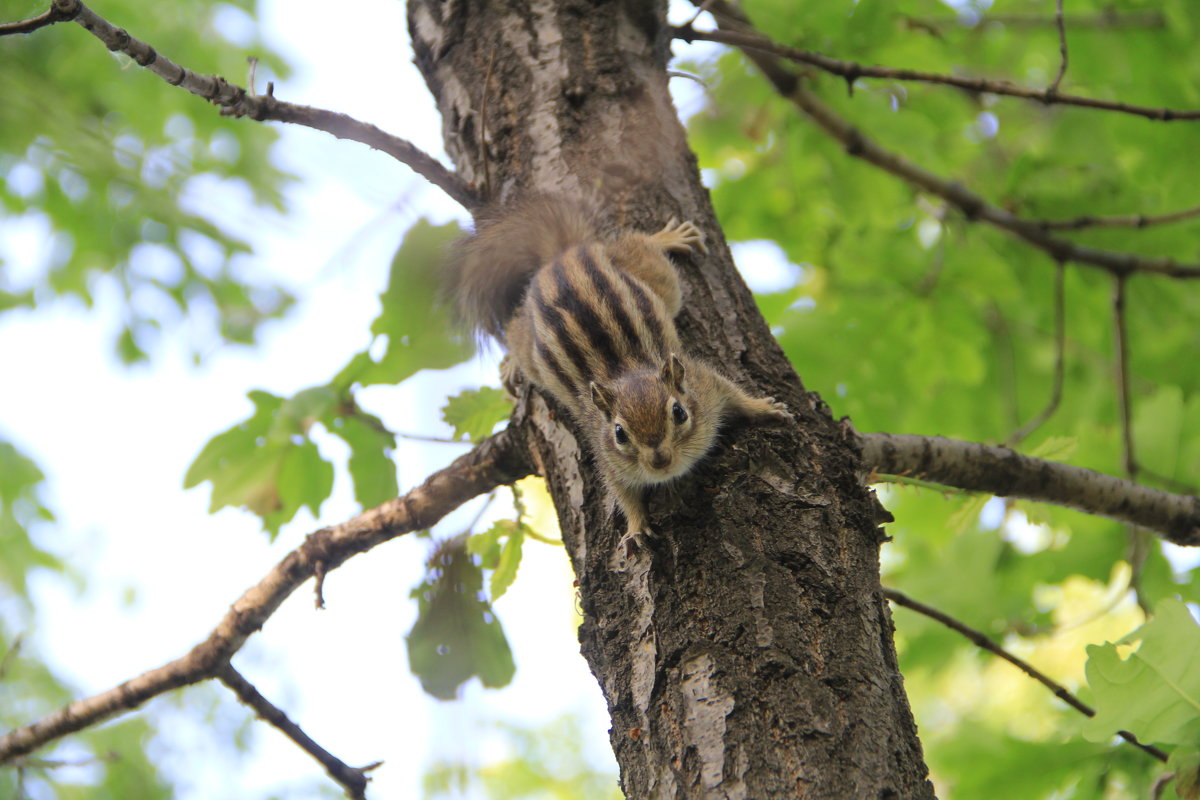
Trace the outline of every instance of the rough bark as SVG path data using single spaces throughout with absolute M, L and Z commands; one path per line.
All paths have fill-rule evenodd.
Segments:
M 442 112 L 446 147 L 461 173 L 490 200 L 506 200 L 532 189 L 581 197 L 603 210 L 602 228 L 656 230 L 672 216 L 694 220 L 709 236 L 712 254 L 684 275 L 685 306 L 678 323 L 686 346 L 746 385 L 787 402 L 799 421 L 788 430 L 731 430 L 716 453 L 670 492 L 659 491 L 649 505 L 657 537 L 627 573 L 609 568 L 620 527 L 609 517 L 596 474 L 572 432 L 572 422 L 536 393 L 525 397 L 514 418 L 554 496 L 582 597 L 581 646 L 613 715 L 611 737 L 626 795 L 638 798 L 923 798 L 933 794 L 896 662 L 890 615 L 879 585 L 876 501 L 859 480 L 857 441 L 803 385 L 774 341 L 732 263 L 667 90 L 665 2 L 560 0 L 409 0 L 409 24 L 417 59 Z

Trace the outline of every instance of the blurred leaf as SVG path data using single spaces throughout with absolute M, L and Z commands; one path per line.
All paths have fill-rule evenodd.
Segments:
M 411 593 L 418 602 L 418 618 L 407 637 L 410 667 L 427 693 L 441 700 L 455 699 L 460 686 L 473 676 L 478 676 L 485 687 L 496 688 L 509 684 L 515 671 L 511 652 L 499 621 L 482 595 L 482 571 L 473 561 L 461 539 L 455 539 L 439 546 L 430 562 L 426 579 Z
M 352 385 L 397 384 L 423 369 L 444 369 L 468 359 L 474 351 L 471 340 L 451 323 L 448 309 L 437 301 L 440 271 L 449 244 L 463 233 L 456 223 L 436 226 L 421 218 L 408 230 L 393 260 L 388 285 L 381 297 L 382 310 L 371 326 L 372 335 L 385 338 L 386 348 L 378 361 L 365 353 L 356 355 L 334 379 L 333 386 L 344 389 Z
M 1068 796 L 1079 799 L 1093 797 L 1099 800 L 1103 797 L 1101 778 L 1106 768 L 1104 758 L 1112 751 L 1110 746 L 1085 742 L 1029 742 L 1006 735 L 1001 731 L 977 724 L 959 726 L 953 735 L 931 749 L 930 764 L 952 789 L 948 796 L 965 800 L 989 800 L 998 796 L 1036 800 Z M 1081 773 L 1091 778 L 1092 791 L 1075 785 L 1081 780 Z
M 1115 644 L 1088 646 L 1087 678 L 1096 698 L 1097 713 L 1085 727 L 1085 735 L 1093 741 L 1106 741 L 1119 730 L 1130 731 L 1145 743 L 1193 745 L 1200 740 L 1200 672 L 1193 668 L 1200 655 L 1200 628 L 1192 618 L 1186 605 L 1176 600 L 1165 600 L 1156 608 L 1156 617 L 1125 638 L 1122 643 L 1140 642 L 1138 649 L 1123 658 Z
M 1078 442 L 1075 437 L 1049 437 L 1036 447 L 1031 450 L 1028 455 L 1035 458 L 1058 461 L 1066 461 L 1076 449 Z
M 1200 796 L 1200 749 L 1194 747 L 1177 747 L 1171 754 L 1167 767 L 1175 773 L 1174 786 L 1175 792 L 1181 800 L 1197 800 Z
M 223 117 L 206 101 L 165 83 L 123 56 L 114 56 L 96 39 L 71 35 L 71 26 L 56 26 L 32 35 L 0 39 L 0 97 L 0 206 L 6 209 L 0 229 L 4 233 L 32 225 L 43 229 L 46 244 L 29 268 L 0 278 L 0 311 L 70 295 L 90 306 L 97 295 L 118 304 L 123 325 L 116 337 L 116 353 L 126 364 L 146 360 L 168 331 L 183 331 L 194 352 L 211 352 L 215 338 L 241 343 L 254 342 L 262 322 L 284 314 L 292 299 L 279 282 L 246 273 L 238 259 L 250 249 L 221 211 L 229 203 L 283 210 L 282 189 L 290 179 L 269 152 L 279 133 L 273 128 Z M 247 55 L 257 56 L 260 74 L 277 79 L 289 71 L 280 54 L 254 31 L 241 42 L 231 42 L 218 18 L 234 9 L 251 15 L 255 8 L 244 0 L 227 3 L 188 0 L 152 10 L 130 0 L 113 0 L 104 7 L 105 17 L 195 71 L 228 76 L 243 75 Z M 202 176 L 206 202 L 197 203 L 190 182 Z
M 502 521 L 499 525 L 506 523 L 507 535 L 490 582 L 490 594 L 492 602 L 498 600 L 514 582 L 521 561 L 524 537 L 527 529 L 525 525 L 510 521 Z
M 29 602 L 27 580 L 30 571 L 38 567 L 59 571 L 63 569 L 62 562 L 49 552 L 37 546 L 30 532 L 31 526 L 54 520 L 54 515 L 40 498 L 44 477 L 39 467 L 12 444 L 0 438 L 0 551 L 4 555 L 0 560 L 0 587 L 6 587 L 14 596 L 24 602 Z
M 503 390 L 485 386 L 472 390 L 468 390 L 449 398 L 442 410 L 442 417 L 445 422 L 454 427 L 454 439 L 468 439 L 476 444 L 491 434 L 496 425 L 510 416 L 512 409 L 512 402 Z
M 583 721 L 576 714 L 565 714 L 541 726 L 529 726 L 508 720 L 496 722 L 483 728 L 482 733 L 505 744 L 503 756 L 480 763 L 437 761 L 426 771 L 423 781 L 424 798 L 486 797 L 490 800 L 543 800 L 618 800 L 622 797 L 617 780 L 615 763 L 606 764 L 607 769 L 598 769 L 590 763 L 579 743 L 585 739 Z

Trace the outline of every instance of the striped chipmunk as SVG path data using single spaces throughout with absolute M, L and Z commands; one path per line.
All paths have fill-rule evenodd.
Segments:
M 525 378 L 563 405 L 578 422 L 605 483 L 610 502 L 622 510 L 627 526 L 617 554 L 628 556 L 641 537 L 650 534 L 643 499 L 645 487 L 670 482 L 687 473 L 711 449 L 723 420 L 740 417 L 762 424 L 782 425 L 793 420 L 785 406 L 772 398 L 752 397 L 708 365 L 685 354 L 673 321 L 682 304 L 679 278 L 667 254 L 707 254 L 703 233 L 692 223 L 671 221 L 655 235 L 627 232 L 612 242 L 601 242 L 587 213 L 578 205 L 542 195 L 482 216 L 475 234 L 459 242 L 447 270 L 446 289 L 461 321 L 479 335 L 490 334 L 509 350 L 500 370 L 506 388 L 515 395 L 520 381 Z

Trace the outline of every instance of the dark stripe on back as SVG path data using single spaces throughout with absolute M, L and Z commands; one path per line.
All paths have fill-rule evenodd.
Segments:
M 664 351 L 665 335 L 663 324 L 640 282 L 635 280 L 625 272 L 618 269 L 616 271 L 631 293 L 645 323 L 651 338 L 650 344 L 658 357 L 663 359 L 666 355 Z
M 640 361 L 648 360 L 645 345 L 641 340 L 633 323 L 627 313 L 622 301 L 611 281 L 598 266 L 588 249 L 580 247 L 581 262 L 585 273 L 595 288 L 597 294 L 609 310 L 621 331 L 628 345 L 631 356 Z
M 575 395 L 579 395 L 579 388 L 575 384 L 554 355 L 540 338 L 535 338 L 535 348 L 539 359 L 547 366 L 554 376 L 569 393 Z
M 556 283 L 557 294 L 556 301 L 563 311 L 575 319 L 581 332 L 588 340 L 591 351 L 597 354 L 603 364 L 604 374 L 603 379 L 610 379 L 618 373 L 621 359 L 616 346 L 607 328 L 596 311 L 581 295 L 579 289 L 571 284 L 561 259 L 555 261 L 552 270 L 553 277 Z M 577 252 L 582 256 L 584 248 L 580 247 Z M 583 374 L 589 374 L 584 369 Z
M 534 281 L 534 296 L 539 314 L 548 327 L 555 341 L 569 357 L 581 379 L 585 381 L 592 379 L 586 355 L 573 337 L 559 308 L 547 302 L 543 294 L 540 281 Z M 578 390 L 570 380 L 564 383 L 574 391 Z

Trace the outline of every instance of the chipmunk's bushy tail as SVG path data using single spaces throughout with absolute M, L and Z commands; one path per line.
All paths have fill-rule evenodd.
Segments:
M 503 343 L 505 326 L 515 312 L 534 273 L 541 267 L 572 246 L 596 240 L 594 227 L 584 206 L 553 196 L 535 196 L 507 206 L 494 206 L 479 215 L 475 234 L 457 242 L 445 274 L 444 289 L 461 323 L 478 335 L 489 334 Z

